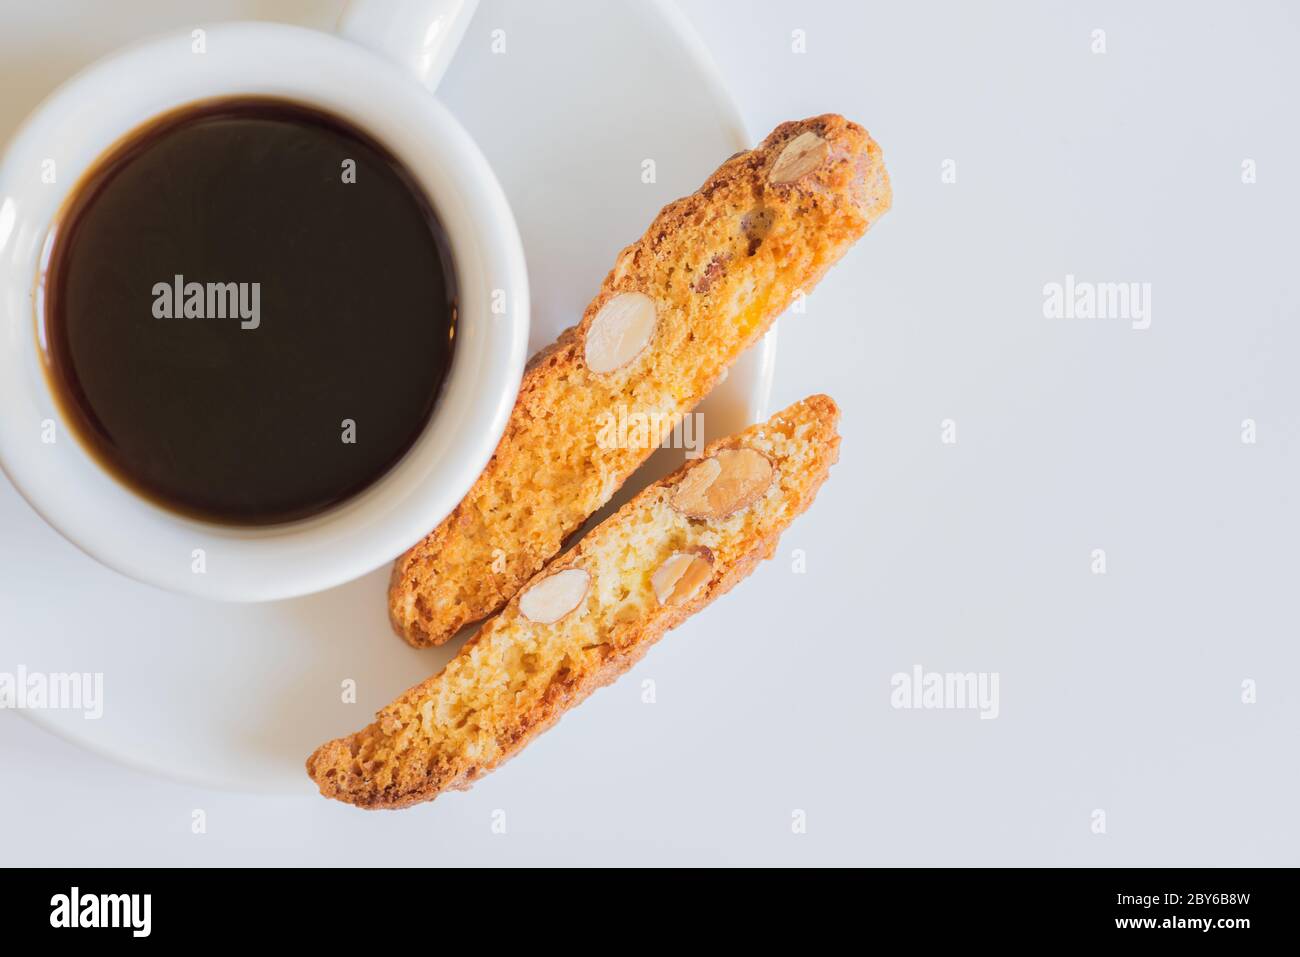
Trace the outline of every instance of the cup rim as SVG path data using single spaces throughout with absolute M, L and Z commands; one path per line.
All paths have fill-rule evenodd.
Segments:
M 0 164 L 0 409 L 0 467 L 35 510 L 68 540 L 94 558 L 129 577 L 183 594 L 234 601 L 270 600 L 314 592 L 352 580 L 390 561 L 436 526 L 461 500 L 496 449 L 518 392 L 528 341 L 528 282 L 521 238 L 503 191 L 477 145 L 448 111 L 415 80 L 379 55 L 334 35 L 291 25 L 232 21 L 203 27 L 206 53 L 192 53 L 193 31 L 173 32 L 118 50 L 72 77 L 36 108 L 14 136 Z M 80 175 L 120 138 L 159 114 L 192 102 L 242 95 L 279 97 L 333 112 L 364 130 L 393 152 L 428 196 L 443 224 L 455 265 L 459 295 L 457 345 L 436 408 L 420 437 L 387 474 L 342 504 L 297 522 L 257 527 L 219 525 L 179 515 L 128 490 L 92 459 L 61 414 L 41 365 L 38 313 L 48 236 Z M 56 184 L 40 182 L 43 160 L 55 160 Z M 46 423 L 53 421 L 55 441 L 42 441 Z

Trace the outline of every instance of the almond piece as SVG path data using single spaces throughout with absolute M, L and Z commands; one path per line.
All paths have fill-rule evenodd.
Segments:
M 590 575 L 584 569 L 572 568 L 560 571 L 539 581 L 520 596 L 518 608 L 521 614 L 535 623 L 552 624 L 574 610 L 586 595 L 590 584 Z
M 585 337 L 585 358 L 587 366 L 593 373 L 602 374 L 612 372 L 627 364 L 644 350 L 651 338 L 657 322 L 655 301 L 643 293 L 630 292 L 616 295 L 603 305 L 592 320 Z
M 772 184 L 786 184 L 794 182 L 815 169 L 823 163 L 829 154 L 829 144 L 814 132 L 805 131 L 788 143 L 779 155 L 771 170 L 769 177 Z
M 774 472 L 770 461 L 760 452 L 747 448 L 722 450 L 691 468 L 677 485 L 670 502 L 673 509 L 690 518 L 709 519 L 726 518 L 755 502 L 772 483 Z
M 661 606 L 680 606 L 691 600 L 712 577 L 713 554 L 708 548 L 700 548 L 691 552 L 680 552 L 670 555 L 651 576 L 651 584 Z

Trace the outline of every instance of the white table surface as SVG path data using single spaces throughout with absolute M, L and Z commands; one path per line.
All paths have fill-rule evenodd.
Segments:
M 64 743 L 12 713 L 0 713 L 0 862 L 8 864 L 1082 864 L 1300 864 L 1296 774 L 1300 477 L 1296 244 L 1300 15 L 1284 4 L 688 2 L 682 5 L 714 53 L 756 139 L 779 121 L 834 109 L 865 124 L 884 147 L 895 190 L 894 210 L 782 327 L 773 407 L 824 390 L 844 408 L 842 458 L 816 504 L 748 583 L 666 639 L 630 676 L 595 697 L 515 761 L 468 792 L 397 814 L 367 814 L 313 797 L 275 798 L 206 791 L 122 768 Z M 107 4 L 0 2 L 0 138 L 65 74 L 132 36 L 133 27 L 91 28 Z M 913 668 L 999 674 L 1000 715 L 892 709 L 890 676 Z M 1045 319 L 1042 286 L 1065 278 L 1152 283 L 1151 328 L 1124 321 Z M 131 0 L 113 5 L 131 23 L 239 16 L 330 23 L 337 3 Z M 703 673 L 691 658 L 698 643 L 722 643 L 730 669 Z M 1094 548 L 1106 549 L 1107 575 L 1091 574 Z M 656 681 L 657 703 L 640 703 L 643 678 Z M 1240 441 L 1244 418 L 1259 424 L 1256 444 Z M 1256 160 L 1258 182 L 1242 184 L 1242 160 Z M 1092 30 L 1105 29 L 1107 53 L 1091 53 Z M 957 443 L 940 442 L 942 420 L 956 422 Z M 1244 680 L 1257 682 L 1258 702 L 1242 703 Z M 807 53 L 791 52 L 793 30 L 804 30 Z M 194 810 L 206 813 L 206 834 L 191 833 Z M 803 550 L 807 572 L 792 572 L 792 550 Z M 956 161 L 956 183 L 941 181 L 946 159 Z M 807 833 L 793 833 L 794 812 L 806 812 Z M 495 811 L 506 812 L 506 834 L 492 832 Z

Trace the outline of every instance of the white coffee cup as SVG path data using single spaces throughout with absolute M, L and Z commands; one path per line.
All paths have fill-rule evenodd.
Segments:
M 101 60 L 65 83 L 32 114 L 12 140 L 0 165 L 0 466 L 33 508 L 70 541 L 102 563 L 132 578 L 174 591 L 221 600 L 254 601 L 296 596 L 340 584 L 383 565 L 422 537 L 454 508 L 488 461 L 504 429 L 521 377 L 528 337 L 528 286 L 522 244 L 506 198 L 485 159 L 463 128 L 430 94 L 465 30 L 477 0 L 354 0 L 343 15 L 338 36 L 286 25 L 237 22 L 151 39 Z M 269 95 L 302 102 L 341 115 L 385 144 L 410 171 L 433 203 L 449 239 L 460 293 L 456 350 L 441 397 L 428 426 L 404 458 L 373 486 L 333 509 L 297 523 L 261 528 L 227 527 L 185 518 L 146 501 L 113 479 L 83 448 L 60 413 L 44 373 L 41 331 L 44 274 L 55 217 L 84 172 L 115 142 L 153 117 L 186 103 L 239 94 Z

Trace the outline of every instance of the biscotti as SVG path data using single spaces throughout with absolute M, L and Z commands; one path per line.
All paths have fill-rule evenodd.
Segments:
M 891 194 L 879 147 L 862 128 L 835 114 L 780 125 L 758 148 L 732 157 L 695 193 L 666 206 L 640 240 L 623 250 L 580 322 L 530 363 L 508 425 L 491 461 L 458 507 L 431 533 L 396 562 L 391 579 L 388 607 L 395 630 L 414 646 L 440 645 L 464 626 L 497 611 L 623 483 L 653 451 L 657 442 L 612 444 L 600 441 L 601 417 L 625 411 L 652 418 L 669 430 L 705 396 L 725 371 L 798 295 L 805 294 L 889 206 Z
M 593 691 L 626 671 L 664 634 L 746 577 L 761 560 L 772 556 L 781 532 L 810 505 L 838 454 L 837 407 L 827 396 L 813 396 L 742 432 L 709 445 L 701 458 L 644 490 L 538 575 L 434 677 L 411 689 L 377 714 L 377 720 L 363 731 L 322 745 L 307 761 L 307 770 L 325 796 L 367 808 L 399 808 L 431 799 L 447 789 L 463 789 L 519 751 Z

